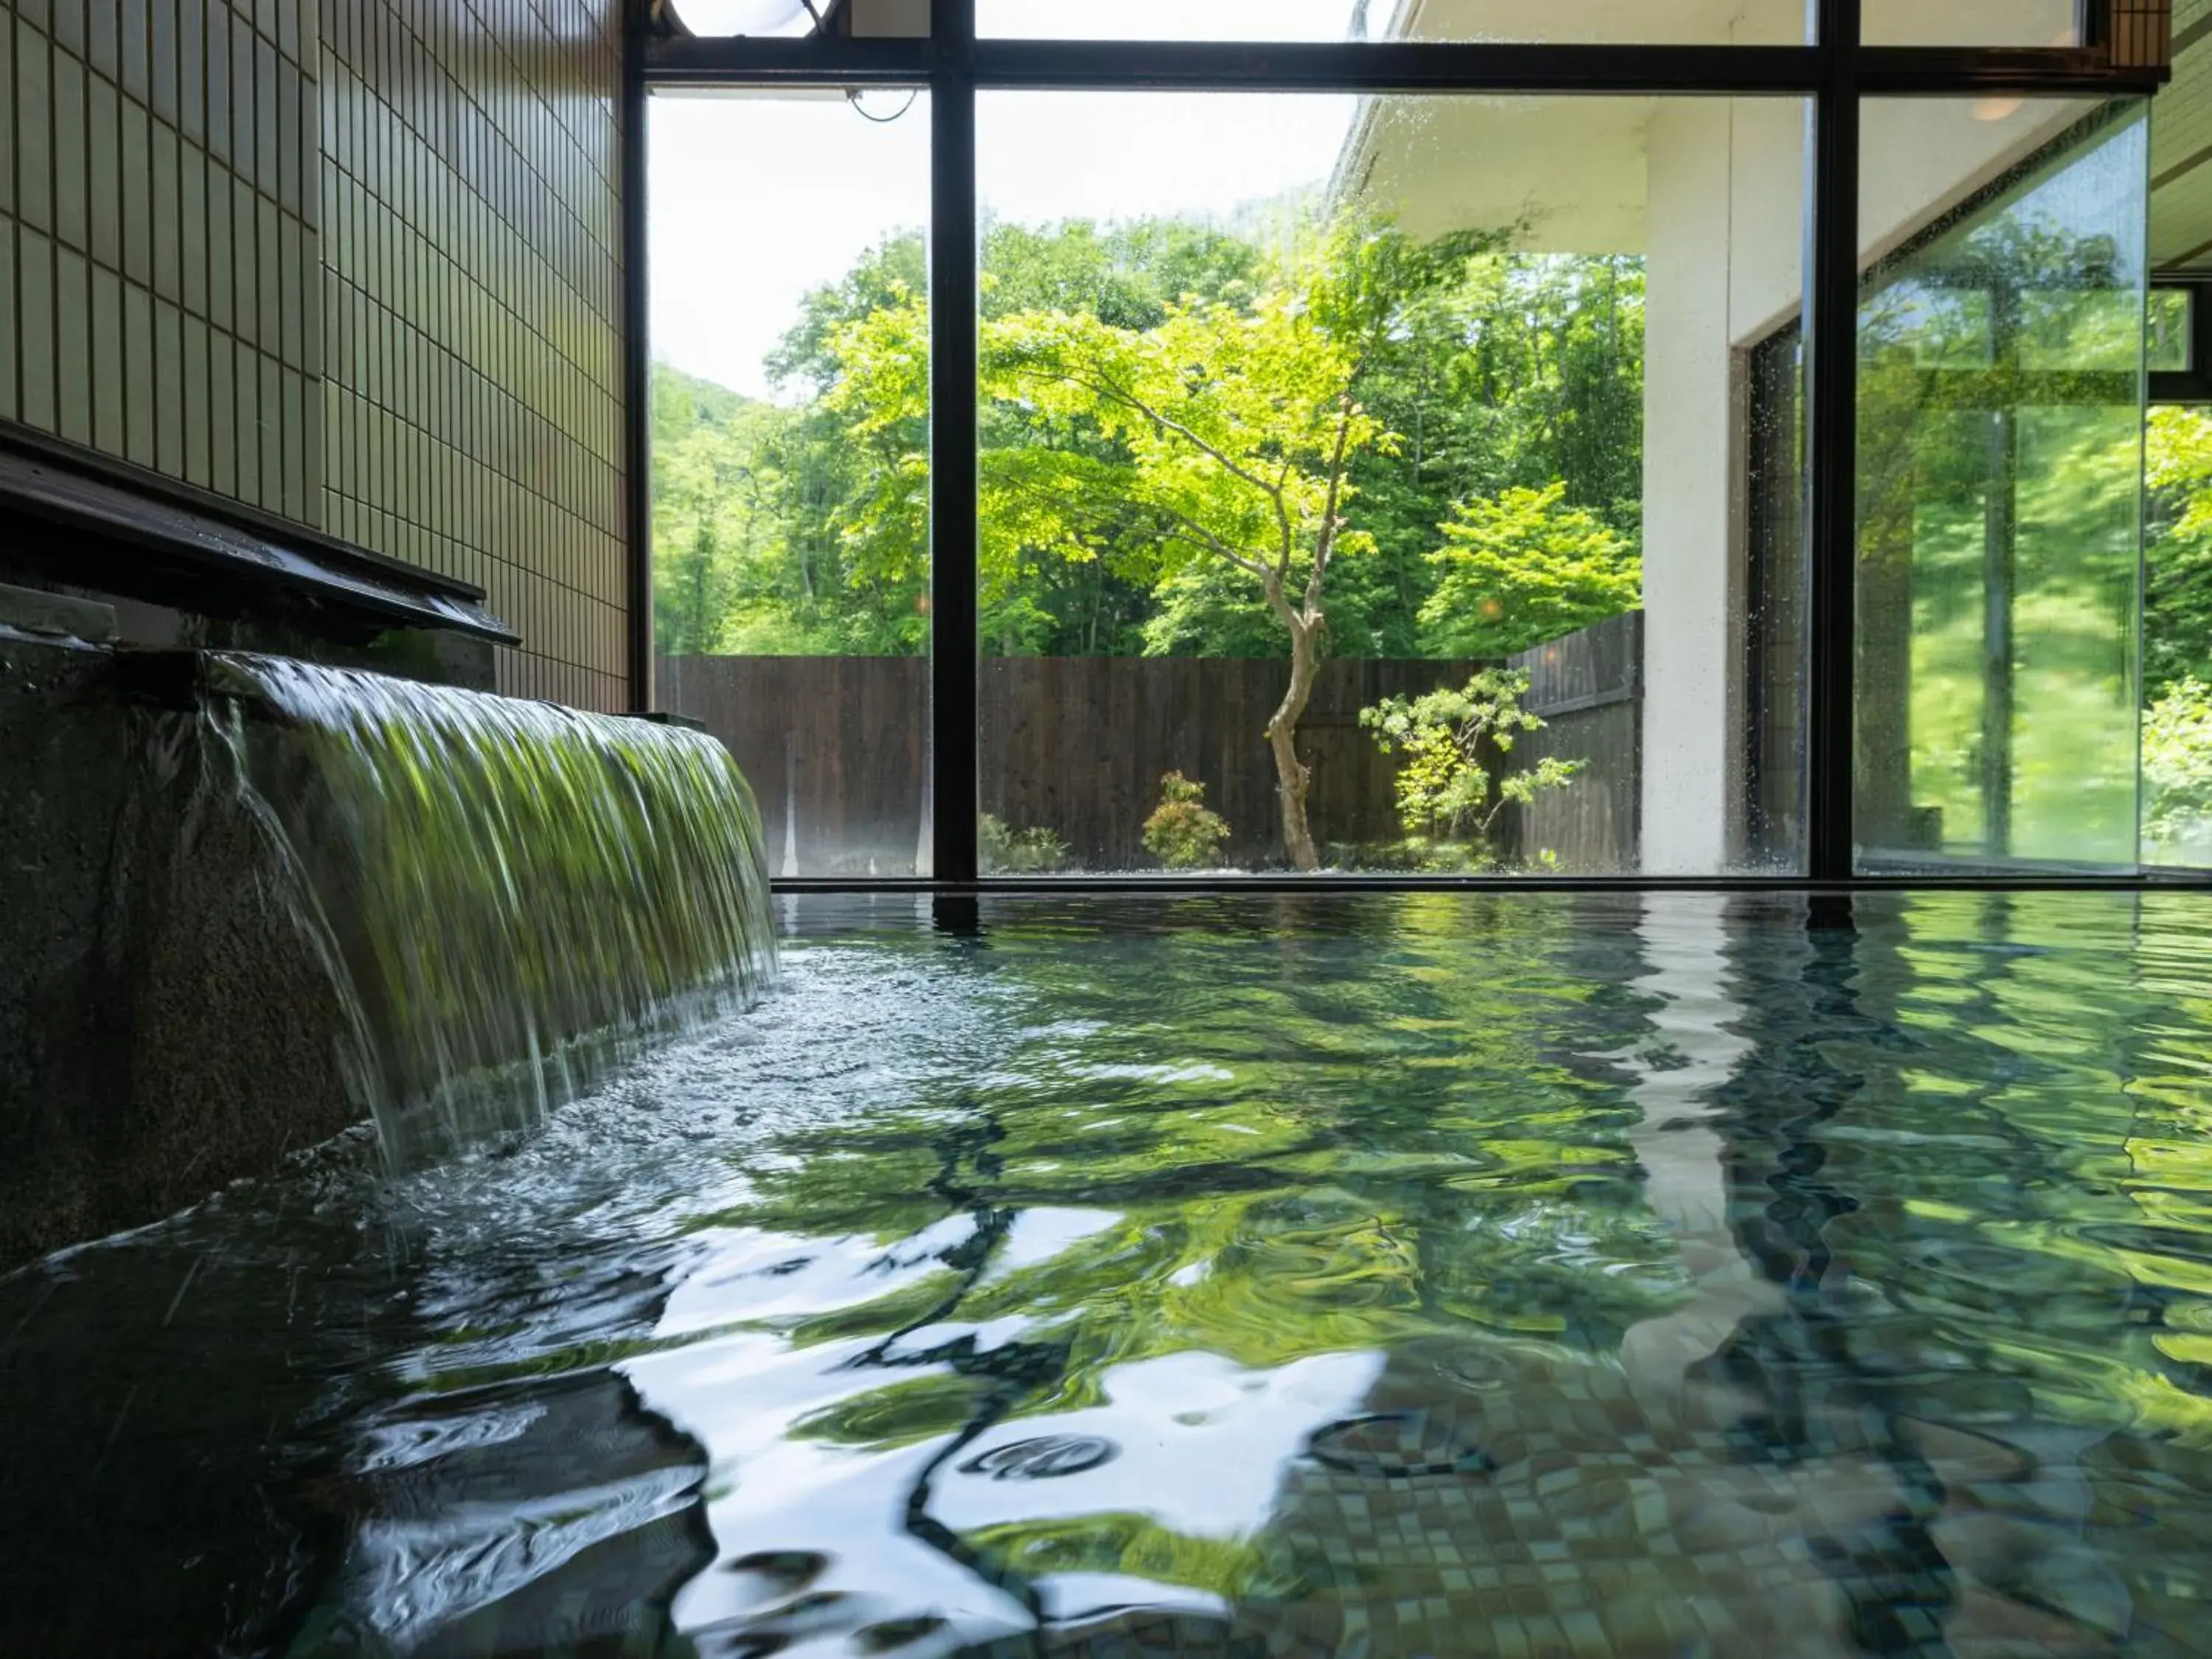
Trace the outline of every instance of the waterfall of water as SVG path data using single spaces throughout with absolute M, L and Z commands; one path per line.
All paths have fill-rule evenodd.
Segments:
M 763 830 L 751 789 L 726 749 L 708 736 L 670 726 L 280 659 L 221 655 L 206 659 L 207 718 L 235 760 L 241 793 L 288 855 L 295 906 L 337 981 L 352 1030 L 349 1066 L 395 1162 L 406 1164 L 532 1121 L 605 1073 L 643 1039 L 746 1003 L 773 978 L 775 951 Z

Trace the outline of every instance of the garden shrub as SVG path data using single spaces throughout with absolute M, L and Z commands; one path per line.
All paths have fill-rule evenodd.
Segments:
M 1546 721 L 1520 705 L 1530 685 L 1527 673 L 1510 669 L 1485 669 L 1475 674 L 1463 688 L 1442 690 L 1413 698 L 1395 697 L 1361 712 L 1360 720 L 1386 755 L 1402 756 L 1395 790 L 1401 823 L 1409 840 L 1431 842 L 1473 841 L 1486 850 L 1488 832 L 1507 804 L 1528 805 L 1540 792 L 1566 787 L 1585 763 L 1543 757 L 1533 769 L 1492 776 L 1490 758 L 1509 755 L 1521 735 L 1545 729 Z
M 1142 836 L 1146 848 L 1168 869 L 1180 870 L 1204 868 L 1214 863 L 1220 846 L 1231 833 L 1224 819 L 1204 806 L 1204 785 L 1189 780 L 1178 771 L 1170 771 L 1162 778 L 1162 802 L 1144 824 Z
M 1052 830 L 1039 826 L 1015 831 L 999 817 L 986 812 L 981 819 L 979 836 L 979 864 L 983 874 L 1025 874 L 1057 873 L 1068 868 L 1071 848 Z

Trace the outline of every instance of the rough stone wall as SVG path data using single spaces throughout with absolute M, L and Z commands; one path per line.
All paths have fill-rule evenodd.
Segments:
M 9 900 L 0 908 L 0 1270 L 61 1245 L 158 1218 L 240 1177 L 265 1174 L 358 1119 L 340 1064 L 338 1003 L 310 939 L 289 920 L 272 845 L 235 801 L 189 715 L 127 695 L 108 652 L 0 635 L 0 848 L 5 848 Z

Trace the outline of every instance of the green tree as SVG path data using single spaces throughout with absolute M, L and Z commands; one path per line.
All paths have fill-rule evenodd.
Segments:
M 1413 304 L 1456 276 L 1495 239 L 1466 234 L 1421 244 L 1389 227 L 1346 220 L 1310 236 L 1270 270 L 1253 296 L 1177 299 L 1152 326 L 1119 326 L 1088 312 L 1038 309 L 985 319 L 979 368 L 983 392 L 992 405 L 1017 412 L 1039 440 L 986 450 L 981 483 L 981 573 L 987 605 L 1016 589 L 1026 561 L 1042 554 L 1081 565 L 1139 541 L 1143 569 L 1164 582 L 1201 563 L 1238 573 L 1287 639 L 1291 669 L 1285 695 L 1265 729 L 1277 770 L 1285 851 L 1295 868 L 1316 870 L 1320 861 L 1305 811 L 1310 770 L 1297 752 L 1297 734 L 1322 655 L 1331 567 L 1371 550 L 1373 540 L 1349 522 L 1353 458 L 1400 443 L 1358 398 L 1359 376 L 1395 339 Z M 927 404 L 910 358 L 914 306 L 851 324 L 836 338 L 845 373 L 831 398 L 868 434 L 915 418 Z
M 2164 860 L 2199 865 L 2212 864 L 2212 686 L 2194 678 L 2184 678 L 2163 687 L 2145 718 L 2142 746 L 2146 840 Z
M 925 653 L 930 643 L 927 496 L 927 351 L 926 245 L 919 231 L 895 234 L 866 253 L 841 281 L 814 291 L 766 366 L 781 393 L 805 398 L 781 447 L 790 523 L 788 581 L 803 614 L 817 618 L 841 654 L 912 656 Z M 864 319 L 901 318 L 908 326 L 896 351 L 921 395 L 896 419 L 858 423 L 833 395 L 842 373 L 835 343 Z
M 917 653 L 928 641 L 926 252 L 918 234 L 889 238 L 808 298 L 767 366 L 787 405 L 750 434 L 714 413 L 682 490 L 668 422 L 656 427 L 657 541 L 664 613 L 684 649 Z M 1353 398 L 1400 441 L 1350 455 L 1345 508 L 1370 550 L 1330 572 L 1326 652 L 1412 656 L 1433 650 L 1419 616 L 1435 589 L 1434 531 L 1455 501 L 1566 481 L 1566 498 L 1633 541 L 1640 470 L 1643 281 L 1638 261 L 1504 252 L 1491 237 L 1409 295 L 1358 366 Z M 1086 415 L 1050 414 L 1024 399 L 988 397 L 981 411 L 986 483 L 1006 486 L 986 513 L 987 549 L 979 599 L 984 649 L 998 654 L 1271 656 L 1284 649 L 1282 626 L 1235 566 L 1163 548 L 1156 514 L 1103 497 L 1079 515 L 1018 496 L 1026 474 L 1071 483 L 1085 460 L 1111 471 L 1131 465 L 1130 447 Z M 1043 313 L 1079 315 L 1139 334 L 1162 326 L 1171 311 L 1210 303 L 1243 316 L 1285 282 L 1285 261 L 1267 257 L 1291 210 L 1278 206 L 1236 232 L 1171 220 L 986 227 L 981 302 L 988 323 Z M 848 375 L 840 346 L 853 329 L 888 313 L 902 319 L 875 342 L 879 359 L 905 358 L 894 408 L 838 393 Z M 695 540 L 708 512 L 700 486 L 714 478 L 767 490 L 758 535 L 737 562 L 725 535 Z M 735 408 L 737 394 L 690 380 L 698 409 Z
M 814 292 L 768 366 L 782 388 L 811 397 L 785 447 L 792 499 L 791 553 L 807 574 L 827 573 L 848 591 L 853 631 L 866 649 L 919 653 L 927 643 L 928 404 L 926 255 L 919 235 L 896 236 L 869 252 L 842 278 Z M 987 319 L 1036 311 L 1066 312 L 1141 331 L 1158 325 L 1176 300 L 1248 298 L 1261 253 L 1249 240 L 1180 221 L 1145 221 L 1107 228 L 1079 220 L 1044 228 L 997 223 L 986 228 L 981 304 Z M 1133 654 L 1142 649 L 1155 569 L 1144 524 L 1103 515 L 1079 535 L 1007 546 L 1005 558 L 987 558 L 978 595 L 984 648 L 1002 654 Z M 986 455 L 1037 447 L 1107 462 L 1122 459 L 1119 447 L 1091 423 L 988 402 L 981 412 Z M 846 349 L 857 331 L 868 334 L 866 386 L 853 388 Z M 1004 501 L 988 523 L 1017 510 Z
M 786 412 L 658 364 L 653 377 L 654 595 L 657 649 L 664 655 L 706 654 L 730 648 L 739 612 L 783 556 L 787 527 L 783 511 L 783 481 L 771 457 L 776 434 L 789 419 Z
M 1566 484 L 1557 482 L 1541 489 L 1510 488 L 1494 499 L 1459 502 L 1441 528 L 1445 544 L 1428 556 L 1440 579 L 1419 613 L 1426 645 L 1439 656 L 1497 659 L 1507 657 L 1636 608 L 1641 601 L 1641 562 L 1630 541 L 1591 512 L 1565 505 Z
M 1395 454 L 1370 453 L 1354 462 L 1361 525 L 1376 538 L 1376 555 L 1351 571 L 1336 610 L 1335 635 L 1344 648 L 1405 656 L 1431 654 L 1434 647 L 1418 617 L 1437 575 L 1427 561 L 1437 527 L 1457 501 L 1564 483 L 1565 502 L 1593 513 L 1634 545 L 1641 533 L 1644 280 L 1640 259 L 1492 252 L 1470 260 L 1462 278 L 1426 295 L 1361 383 L 1360 397 L 1404 441 Z

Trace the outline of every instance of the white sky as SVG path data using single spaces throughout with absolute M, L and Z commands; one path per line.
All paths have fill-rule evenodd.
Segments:
M 885 125 L 869 121 L 837 94 L 656 95 L 649 130 L 651 337 L 655 357 L 757 398 L 772 395 L 762 360 L 795 319 L 805 293 L 840 276 L 888 232 L 927 224 L 929 161 L 927 94 Z M 1358 100 L 1333 95 L 997 93 L 978 98 L 978 183 L 986 214 L 1026 223 L 1162 215 L 1225 218 L 1243 204 L 1328 179 L 1343 145 Z M 1190 39 L 1194 0 L 979 0 L 979 25 L 988 32 Z M 1204 38 L 1342 39 L 1350 0 L 1207 0 Z M 682 14 L 704 33 L 719 5 L 731 20 L 774 10 L 774 0 L 686 0 Z M 869 115 L 894 115 L 907 94 L 876 90 L 862 100 Z

